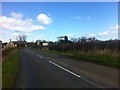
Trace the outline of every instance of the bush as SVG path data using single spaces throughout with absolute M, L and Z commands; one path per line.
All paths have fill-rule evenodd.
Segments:
M 118 54 L 118 50 L 119 46 L 118 48 L 118 42 L 120 42 L 120 41 L 116 40 L 111 40 L 109 41 L 96 41 L 84 42 L 70 43 L 61 43 L 50 45 L 49 46 L 49 50 L 53 50 L 57 51 L 68 52 L 83 53 L 87 53 L 98 54 L 105 54 L 116 55 L 117 52 Z
M 10 54 L 11 51 L 16 50 L 16 48 L 9 48 L 2 50 L 2 57 L 3 57 Z

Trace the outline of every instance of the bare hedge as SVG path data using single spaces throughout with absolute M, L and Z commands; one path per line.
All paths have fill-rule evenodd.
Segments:
M 96 41 L 84 42 L 70 43 L 65 43 L 55 44 L 49 45 L 49 50 L 53 50 L 67 52 L 72 52 L 75 53 L 73 52 L 78 53 L 91 53 L 95 54 L 93 53 L 104 54 L 117 54 L 119 49 L 120 49 L 120 41 L 116 40 L 111 40 L 109 41 Z
M 10 54 L 10 52 L 16 49 L 17 48 L 9 48 L 2 50 L 2 57 L 3 57 Z

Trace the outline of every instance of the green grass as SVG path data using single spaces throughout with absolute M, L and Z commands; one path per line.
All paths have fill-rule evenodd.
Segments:
M 14 87 L 16 80 L 19 70 L 20 62 L 20 54 L 18 49 L 14 54 L 13 54 L 7 59 L 2 62 L 2 88 L 14 88 Z
M 75 58 L 77 60 L 81 60 L 91 62 L 102 65 L 114 68 L 118 68 L 118 64 L 119 66 L 119 70 L 120 68 L 120 62 L 118 62 L 118 57 L 116 56 L 105 55 L 101 54 L 102 55 L 92 54 L 84 54 L 70 53 L 61 52 L 49 50 L 48 52 L 60 55 L 67 56 L 73 58 Z

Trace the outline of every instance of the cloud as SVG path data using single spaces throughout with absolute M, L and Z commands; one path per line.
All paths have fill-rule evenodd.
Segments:
M 36 35 L 32 36 L 35 38 L 44 38 L 44 35 Z
M 120 25 L 117 25 L 109 27 L 110 30 L 118 30 L 118 26 Z
M 110 34 L 109 32 L 102 32 L 97 34 L 99 36 L 106 36 Z
M 95 33 L 91 33 L 87 36 L 94 37 L 97 35 Z
M 34 38 L 32 33 L 26 33 L 18 32 L 14 32 L 8 37 L 13 41 L 18 39 L 18 35 L 19 36 L 25 35 L 27 39 L 28 41 L 30 36 L 33 40 Z M 6 41 L 9 42 L 9 40 Z
M 12 38 L 16 39 L 19 35 L 24 35 L 29 36 L 33 34 L 31 33 L 24 33 L 18 32 L 14 32 L 13 34 L 12 32 L 12 36 L 11 34 Z
M 72 38 L 74 38 L 74 35 L 72 34 L 67 34 L 69 40 Z
M 24 16 L 20 13 L 17 13 L 13 12 L 11 14 L 12 17 L 18 19 L 20 19 Z
M 45 14 L 43 13 L 42 13 L 37 16 L 37 20 L 43 24 L 47 25 L 51 23 L 52 23 L 52 19 Z
M 13 37 L 17 37 L 19 34 L 20 33 L 16 33 L 16 32 L 12 34 Z
M 115 28 L 115 29 L 119 29 L 118 28 L 119 25 L 116 25 Z
M 28 36 L 32 35 L 32 33 L 25 33 L 26 36 Z
M 39 40 L 47 40 L 47 38 L 43 35 L 33 35 L 30 37 L 32 37 L 34 41 Z
M 16 37 L 19 35 L 23 34 L 29 37 L 30 38 L 32 37 L 33 40 L 34 36 L 33 38 L 32 36 L 32 32 L 37 31 L 44 30 L 46 29 L 42 24 L 41 26 L 38 21 L 38 24 L 35 24 L 33 20 L 34 19 L 28 18 L 23 17 L 23 14 L 19 13 L 12 12 L 9 17 L 5 16 L 0 16 L 0 28 L 3 30 L 0 30 L 0 35 L 2 35 L 0 38 L 1 40 L 9 42 L 10 37 L 12 40 L 16 40 Z
M 108 28 L 108 30 L 102 32 L 94 33 L 87 33 L 88 36 L 93 37 L 100 36 L 101 37 L 105 36 L 109 36 L 109 37 L 116 34 L 117 36 L 118 32 L 118 25 L 114 25 L 116 26 L 112 26 Z
M 33 20 L 31 19 L 23 19 L 25 20 L 21 19 L 22 15 L 23 14 L 12 13 L 12 15 L 11 13 L 12 17 L 8 17 L 4 16 L 0 17 L 1 21 L 0 26 L 3 30 L 10 30 L 18 32 L 31 32 L 39 30 L 45 30 L 46 28 L 45 27 L 41 25 L 37 25 L 33 24 Z
M 7 34 L 4 32 L 6 31 L 0 30 L 0 31 L 0 36 Z

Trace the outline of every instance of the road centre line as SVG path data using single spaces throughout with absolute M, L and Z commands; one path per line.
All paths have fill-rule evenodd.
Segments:
M 48 62 L 56 66 L 69 73 L 77 77 L 82 79 L 87 82 L 97 87 L 102 88 L 104 87 L 101 87 L 101 86 L 94 83 L 86 79 L 75 73 L 59 65 L 51 61 Z
M 51 61 L 48 62 L 58 67 L 71 74 L 79 78 L 81 77 L 81 76 L 65 68 Z
M 67 72 L 79 78 L 80 78 L 93 85 L 100 88 L 104 88 L 102 87 L 101 86 L 94 83 L 88 80 L 83 77 L 82 77 L 79 75 L 63 67 L 57 64 L 52 61 L 47 61 L 50 63 L 54 65 Z M 39 57 L 43 59 L 45 57 L 43 57 L 38 54 L 35 55 L 38 57 Z M 35 54 L 34 52 L 28 51 L 29 52 L 33 54 Z
M 47 61 L 50 63 L 54 65 L 67 72 L 79 78 L 80 78 L 93 85 L 100 88 L 104 88 L 102 87 L 101 86 L 94 83 L 86 79 L 75 73 L 61 66 L 57 64 L 52 61 Z M 43 59 L 45 57 L 39 56 L 41 55 L 36 54 L 36 56 L 42 58 Z M 36 53 L 34 53 L 30 51 L 29 50 L 30 53 L 34 54 Z
M 37 56 L 43 59 L 43 57 L 39 55 L 35 55 Z
M 37 54 L 36 56 L 42 58 L 42 59 L 45 58 Z M 29 52 L 32 54 L 36 54 L 34 52 L 28 51 Z

